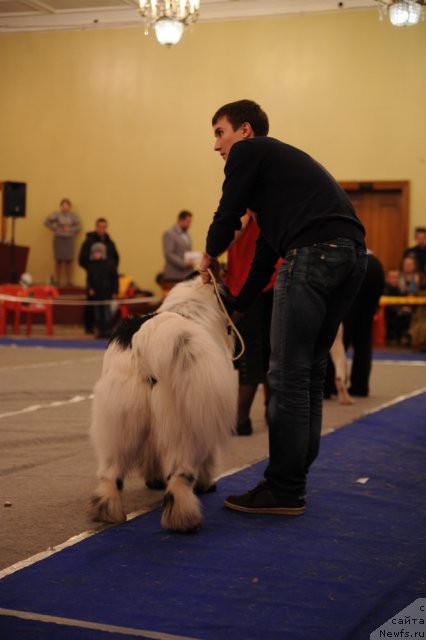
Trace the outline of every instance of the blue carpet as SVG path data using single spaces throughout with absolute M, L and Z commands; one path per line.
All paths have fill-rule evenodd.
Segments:
M 426 352 L 416 351 L 401 352 L 383 351 L 378 351 L 373 353 L 373 359 L 378 361 L 382 360 L 395 361 L 421 361 L 426 363 Z
M 371 632 L 426 592 L 425 576 L 426 558 L 425 498 L 426 482 L 426 394 L 421 394 L 356 422 L 323 438 L 320 457 L 310 473 L 307 512 L 301 518 L 249 515 L 227 510 L 222 506 L 224 496 L 250 488 L 262 477 L 263 462 L 218 482 L 218 493 L 204 496 L 205 526 L 200 534 L 188 537 L 162 531 L 158 510 L 103 532 L 0 581 L 0 607 L 208 640 L 367 640 Z M 44 634 L 40 623 L 0 616 L 0 637 L 21 640 L 55 639 L 98 640 L 99 631 L 79 630 L 71 636 L 68 628 L 46 623 Z M 104 634 L 108 638 L 118 640 L 122 634 Z M 369 478 L 365 484 L 357 483 L 358 478 Z

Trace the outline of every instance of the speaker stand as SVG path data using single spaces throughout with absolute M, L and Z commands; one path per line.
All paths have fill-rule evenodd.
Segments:
M 11 246 L 11 252 L 10 275 L 10 283 L 17 283 L 18 281 L 16 265 L 16 259 L 15 236 L 15 215 L 12 218 L 12 223 Z

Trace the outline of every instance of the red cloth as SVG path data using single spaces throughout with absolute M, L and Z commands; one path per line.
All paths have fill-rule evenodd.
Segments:
M 255 247 L 259 232 L 259 228 L 254 219 L 250 217 L 243 235 L 228 248 L 227 261 L 227 274 L 225 279 L 225 283 L 234 297 L 238 295 L 247 278 L 255 252 Z M 264 289 L 264 292 L 274 287 L 278 271 L 283 261 L 281 257 L 277 262 L 274 273 L 269 283 Z

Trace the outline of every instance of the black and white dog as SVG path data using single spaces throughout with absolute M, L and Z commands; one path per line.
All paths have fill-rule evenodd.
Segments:
M 201 503 L 195 494 L 208 491 L 212 486 L 217 451 L 227 443 L 236 422 L 237 400 L 237 382 L 232 362 L 233 345 L 227 330 L 227 319 L 218 302 L 213 285 L 203 285 L 197 277 L 174 286 L 156 313 L 125 321 L 112 338 L 105 354 L 101 376 L 95 387 L 90 432 L 99 463 L 98 475 L 100 483 L 90 501 L 89 514 L 93 520 L 116 523 L 125 520 L 121 497 L 124 478 L 133 467 L 139 466 L 148 486 L 166 488 L 163 502 L 162 525 L 167 529 L 185 532 L 197 531 L 202 521 Z

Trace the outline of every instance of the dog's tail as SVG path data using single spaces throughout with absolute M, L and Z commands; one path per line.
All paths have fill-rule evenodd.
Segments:
M 200 502 L 193 491 L 195 481 L 195 477 L 191 474 L 181 473 L 171 477 L 168 482 L 166 492 L 163 499 L 162 525 L 167 529 L 184 533 L 192 533 L 196 532 L 200 529 L 202 518 L 202 512 Z

